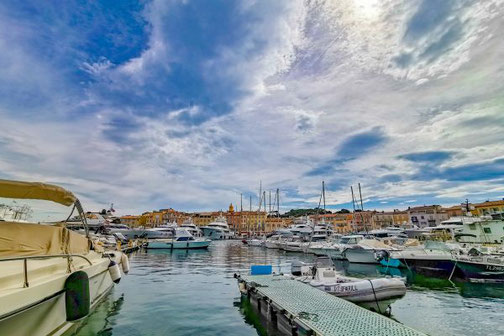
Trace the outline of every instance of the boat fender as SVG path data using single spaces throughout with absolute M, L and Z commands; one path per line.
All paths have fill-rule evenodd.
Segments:
M 64 284 L 65 294 L 66 320 L 69 321 L 74 321 L 82 318 L 88 315 L 90 311 L 90 299 L 89 278 L 86 272 L 82 271 L 77 271 L 69 275 Z
M 129 259 L 125 253 L 123 253 L 121 257 L 121 261 L 122 269 L 125 274 L 128 274 L 130 269 L 129 260 Z
M 111 260 L 109 264 L 108 270 L 113 282 L 117 284 L 120 282 L 121 278 L 121 274 L 120 270 L 119 265 L 112 260 Z

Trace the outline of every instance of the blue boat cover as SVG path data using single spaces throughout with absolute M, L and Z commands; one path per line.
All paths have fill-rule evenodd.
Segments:
M 272 265 L 251 265 L 250 274 L 253 275 L 267 275 L 272 274 Z

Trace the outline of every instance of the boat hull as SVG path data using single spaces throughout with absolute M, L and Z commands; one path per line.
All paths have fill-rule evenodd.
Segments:
M 348 261 L 352 263 L 378 264 L 379 263 L 376 259 L 375 254 L 375 250 L 373 249 L 351 248 L 350 248 L 345 251 L 345 256 Z
M 409 259 L 399 258 L 400 263 L 410 269 L 418 273 L 429 276 L 447 278 L 451 275 L 456 273 L 455 264 L 453 260 L 445 259 Z
M 504 282 L 504 265 L 497 265 L 466 261 L 457 261 L 457 267 L 462 273 L 464 278 L 471 282 L 492 282 L 499 283 Z
M 270 241 L 266 241 L 265 243 L 265 247 L 269 249 L 278 249 L 279 247 L 277 243 L 275 242 Z
M 149 249 L 201 249 L 205 249 L 209 247 L 211 241 L 205 240 L 200 241 L 183 241 L 179 242 L 175 241 L 176 242 L 170 241 L 149 241 L 144 248 Z
M 396 299 L 404 296 L 406 292 L 406 287 L 403 281 L 391 278 L 364 280 L 351 278 L 347 278 L 346 282 L 330 283 L 324 283 L 316 281 L 309 282 L 310 285 L 316 288 L 324 291 L 335 296 L 339 297 L 351 302 L 357 303 L 372 302 L 385 300 Z
M 326 255 L 331 258 L 337 260 L 344 260 L 346 259 L 345 254 L 345 250 L 344 250 L 337 248 L 333 248 L 331 249 L 326 249 Z
M 52 278 L 51 280 L 28 287 L 16 293 L 0 297 L 0 303 L 2 306 L 6 305 L 13 307 L 13 302 L 17 303 L 27 298 L 34 301 L 17 310 L 16 308 L 16 313 L 9 315 L 4 314 L 0 319 L 0 335 L 31 335 L 35 336 L 50 335 L 61 335 L 71 330 L 76 329 L 85 318 L 72 322 L 66 321 L 66 309 L 64 284 L 69 274 L 62 273 L 62 276 Z M 90 313 L 114 286 L 113 282 L 108 269 L 109 259 L 103 259 L 95 264 L 83 267 L 80 271 L 86 272 L 89 278 L 90 304 Z M 115 257 L 116 262 L 120 264 L 120 258 Z
M 211 228 L 204 227 L 203 229 L 202 227 L 203 235 L 206 237 L 213 240 L 222 240 L 229 239 L 231 238 L 231 234 L 225 232 L 220 230 L 218 230 Z

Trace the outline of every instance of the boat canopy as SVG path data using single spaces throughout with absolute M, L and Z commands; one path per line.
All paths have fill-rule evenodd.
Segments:
M 3 222 L 0 226 L 0 258 L 18 256 L 38 256 L 64 254 L 84 254 L 88 253 L 90 248 L 88 239 L 84 236 L 74 232 L 63 226 L 43 225 L 31 223 L 11 222 Z
M 0 197 L 22 199 L 35 199 L 51 201 L 67 206 L 69 206 L 75 203 L 77 199 L 74 194 L 58 186 L 36 182 L 27 182 L 6 180 L 0 179 Z

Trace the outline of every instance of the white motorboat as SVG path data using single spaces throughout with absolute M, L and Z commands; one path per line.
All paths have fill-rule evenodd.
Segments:
M 86 229 L 86 235 L 82 235 L 66 228 L 64 219 L 45 224 L 9 221 L 3 221 L 0 227 L 0 236 L 2 240 L 0 251 L 0 335 L 60 335 L 76 328 L 91 312 L 119 279 L 122 273 L 118 265 L 122 265 L 124 273 L 130 269 L 126 255 L 116 251 L 107 253 L 90 241 L 84 212 L 78 199 L 70 192 L 57 186 L 45 184 L 0 180 L 0 197 L 10 199 L 23 200 L 28 204 L 44 205 L 51 202 L 51 214 L 55 206 L 66 212 L 62 218 L 70 218 L 68 207 L 73 206 L 72 211 L 77 210 L 83 225 Z
M 205 236 L 213 240 L 219 240 L 228 239 L 232 238 L 233 234 L 229 229 L 226 218 L 221 215 L 206 226 L 201 227 L 204 235 Z
M 379 262 L 377 259 L 377 253 L 389 253 L 392 251 L 397 251 L 398 249 L 391 246 L 387 245 L 381 241 L 374 239 L 363 239 L 354 245 L 349 247 L 345 251 L 345 256 L 348 261 L 354 263 L 359 263 L 378 264 Z
M 201 237 L 203 236 L 203 232 L 202 231 L 198 226 L 193 223 L 192 218 L 190 218 L 188 219 L 182 223 L 181 227 L 184 228 L 190 232 L 193 237 Z
M 355 245 L 365 237 L 362 235 L 349 235 L 341 237 L 340 242 L 334 244 L 326 249 L 326 255 L 332 259 L 341 260 L 345 260 L 346 258 L 345 253 L 346 249 Z
M 281 242 L 282 236 L 283 235 L 274 235 L 266 239 L 265 243 L 265 247 L 269 249 L 278 249 L 280 248 L 279 243 Z
M 293 236 L 293 237 L 286 239 L 284 244 L 283 245 L 283 250 L 291 252 L 303 252 L 303 247 L 308 244 L 308 243 L 304 241 L 302 237 L 297 236 Z
M 243 241 L 246 245 L 251 246 L 260 247 L 265 245 L 266 240 L 264 239 L 252 238 L 250 239 L 244 239 Z
M 200 238 L 196 238 L 192 236 L 190 232 L 186 229 L 181 227 L 182 228 L 176 228 L 174 237 L 170 239 L 156 239 L 150 240 L 146 243 L 145 248 L 148 249 L 203 249 L 208 248 L 211 242 L 211 239 Z

